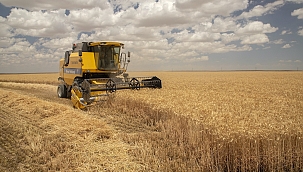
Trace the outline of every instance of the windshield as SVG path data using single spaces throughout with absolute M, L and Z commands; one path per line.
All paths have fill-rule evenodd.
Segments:
M 95 46 L 94 49 L 96 61 L 98 65 L 98 69 L 101 70 L 117 70 L 118 68 L 119 61 L 120 47 L 108 46 Z

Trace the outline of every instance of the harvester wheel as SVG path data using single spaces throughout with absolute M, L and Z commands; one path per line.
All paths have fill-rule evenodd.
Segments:
M 116 92 L 117 88 L 116 89 L 116 84 L 113 80 L 109 79 L 106 84 L 106 92 L 107 94 Z
M 67 89 L 65 85 L 59 85 L 57 89 L 57 94 L 59 98 L 67 98 Z
M 138 79 L 134 78 L 132 78 L 129 84 L 130 87 L 134 90 L 134 89 L 139 90 L 140 88 L 140 81 L 139 83 Z

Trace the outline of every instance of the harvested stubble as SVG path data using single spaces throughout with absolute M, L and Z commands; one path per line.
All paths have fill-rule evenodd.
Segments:
M 0 159 L 1 169 L 12 171 L 101 171 L 105 170 L 110 171 L 139 171 L 140 165 L 131 162 L 127 152 L 128 146 L 115 137 L 114 131 L 102 120 L 93 117 L 79 110 L 75 110 L 71 107 L 52 102 L 45 101 L 35 97 L 30 97 L 13 92 L 4 90 L 0 90 L 0 155 Z

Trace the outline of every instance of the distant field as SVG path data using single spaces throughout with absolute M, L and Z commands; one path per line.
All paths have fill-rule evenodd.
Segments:
M 303 168 L 303 71 L 284 71 L 240 71 L 236 72 L 130 72 L 130 76 L 157 76 L 162 79 L 163 89 L 143 89 L 139 91 L 127 90 L 119 91 L 106 102 L 101 103 L 91 108 L 86 112 L 80 112 L 91 117 L 104 120 L 106 127 L 111 128 L 110 136 L 115 142 L 122 141 L 130 160 L 123 166 L 112 166 L 115 164 L 109 164 L 110 169 L 117 169 L 121 170 L 128 165 L 128 171 L 234 171 L 297 171 Z M 13 92 L 12 97 L 27 92 L 25 96 L 35 95 L 37 100 L 41 99 L 65 105 L 67 109 L 72 106 L 61 99 L 56 98 L 56 87 L 58 74 L 12 74 L 6 75 L 0 74 L 0 88 Z M 93 154 L 95 159 L 88 162 L 87 166 L 93 166 L 99 155 Z M 71 164 L 84 164 L 86 158 L 81 157 L 81 162 L 77 162 L 76 157 Z M 72 166 L 67 167 L 63 166 L 58 169 L 79 169 Z M 25 104 L 13 104 L 21 109 Z M 38 93 L 29 90 L 38 90 L 43 89 Z M 90 132 L 97 130 L 94 125 Z M 105 160 L 99 159 L 98 164 Z M 43 90 L 50 90 L 45 94 Z M 66 161 L 63 157 L 60 161 Z M 41 115 L 45 112 L 40 110 Z
M 0 82 L 5 82 L 9 81 L 23 83 L 36 83 L 53 84 L 57 84 L 58 79 L 59 75 L 58 73 L 46 73 L 42 74 L 0 74 Z

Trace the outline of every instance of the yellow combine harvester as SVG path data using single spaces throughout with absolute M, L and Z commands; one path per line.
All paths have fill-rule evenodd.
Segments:
M 128 64 L 130 61 L 130 52 L 126 53 L 120 51 L 124 48 L 124 44 L 119 42 L 112 42 L 102 41 L 100 42 L 85 42 L 73 44 L 72 50 L 65 52 L 65 57 L 60 60 L 60 75 L 58 79 L 60 83 L 57 90 L 58 97 L 63 98 L 68 98 L 70 97 L 74 107 L 79 109 L 83 109 L 95 102 L 101 100 L 101 96 L 107 96 L 111 93 L 113 93 L 120 89 L 138 89 L 147 87 L 152 88 L 162 88 L 161 80 L 157 76 L 149 77 L 129 77 L 126 72 Z

